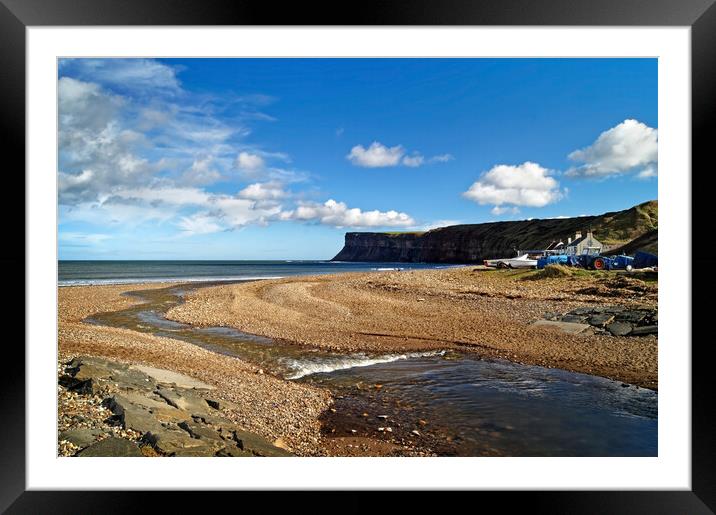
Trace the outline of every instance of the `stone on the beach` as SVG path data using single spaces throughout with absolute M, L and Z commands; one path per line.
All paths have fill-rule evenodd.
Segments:
M 587 317 L 583 315 L 581 315 L 567 314 L 561 318 L 562 323 L 563 322 L 570 323 L 575 323 L 580 324 L 584 323 L 587 319 Z
M 173 388 L 159 388 L 154 392 L 164 399 L 167 403 L 176 408 L 198 414 L 206 412 L 209 407 L 204 398 L 200 396 L 192 390 Z
M 221 408 L 221 404 L 219 400 L 208 398 L 204 399 L 208 405 L 212 408 L 216 410 L 218 410 Z
M 204 424 L 198 423 L 191 421 L 183 421 L 178 424 L 179 427 L 189 433 L 190 436 L 194 438 L 201 439 L 219 441 L 219 442 L 223 440 L 222 436 L 215 430 Z
M 78 453 L 77 456 L 84 457 L 141 457 L 143 456 L 138 446 L 133 442 L 124 438 L 112 437 L 108 438 L 93 444 Z
M 241 449 L 235 445 L 229 445 L 217 451 L 216 456 L 221 457 L 255 457 L 253 453 Z
M 218 449 L 216 447 L 214 443 L 207 440 L 197 439 L 192 437 L 185 431 L 160 428 L 144 435 L 144 440 L 162 453 L 169 456 L 213 456 Z
M 636 310 L 632 310 L 634 311 L 630 311 L 622 313 L 617 316 L 617 320 L 627 322 L 635 325 L 641 322 L 647 315 L 647 311 Z
M 114 394 L 108 401 L 108 406 L 114 414 L 118 416 L 122 426 L 126 429 L 132 429 L 143 433 L 160 430 L 162 427 L 159 421 L 147 409 L 135 404 L 121 394 Z
M 258 456 L 273 457 L 287 457 L 294 455 L 286 450 L 273 445 L 268 441 L 260 436 L 249 432 L 234 428 L 233 433 L 234 439 L 239 447 L 244 451 L 248 451 Z
M 589 323 L 594 326 L 603 327 L 607 324 L 611 323 L 614 319 L 614 315 L 607 313 L 599 313 L 593 315 L 589 317 Z
M 632 325 L 628 323 L 622 322 L 616 321 L 618 322 L 613 322 L 607 325 L 606 328 L 612 335 L 617 336 L 625 336 L 632 332 Z
M 643 336 L 653 334 L 658 334 L 658 325 L 650 325 L 648 326 L 636 327 L 631 331 L 630 336 Z
M 214 387 L 197 379 L 195 379 L 186 375 L 171 371 L 143 365 L 132 365 L 129 369 L 138 370 L 154 379 L 157 383 L 170 385 L 173 384 L 179 387 L 187 388 L 191 389 L 192 388 L 210 390 L 214 389 Z
M 81 448 L 87 447 L 95 441 L 97 436 L 102 433 L 99 429 L 83 428 L 75 428 L 60 433 L 59 438 L 61 440 L 65 440 Z
M 534 327 L 545 328 L 553 330 L 557 330 L 569 334 L 578 334 L 583 333 L 587 330 L 591 329 L 591 325 L 587 324 L 557 321 L 537 320 L 531 325 Z

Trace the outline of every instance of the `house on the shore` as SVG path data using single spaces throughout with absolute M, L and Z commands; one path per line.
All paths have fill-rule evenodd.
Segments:
M 605 246 L 594 237 L 591 230 L 588 230 L 583 237 L 581 231 L 577 231 L 574 239 L 569 238 L 565 247 L 566 253 L 570 255 L 593 254 L 600 254 Z

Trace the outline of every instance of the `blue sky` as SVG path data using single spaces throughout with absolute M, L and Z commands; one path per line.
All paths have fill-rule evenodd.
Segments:
M 59 259 L 329 259 L 339 251 L 346 231 L 411 231 L 451 224 L 598 214 L 657 198 L 657 60 L 651 59 L 62 59 L 59 68 Z

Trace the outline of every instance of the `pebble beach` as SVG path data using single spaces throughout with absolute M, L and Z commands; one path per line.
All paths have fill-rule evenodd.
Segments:
M 438 270 L 371 272 L 299 277 L 200 287 L 186 294 L 185 301 L 167 311 L 167 318 L 194 325 L 230 327 L 290 344 L 303 345 L 339 352 L 392 352 L 455 349 L 519 363 L 584 372 L 657 390 L 657 335 L 635 337 L 615 336 L 602 329 L 581 334 L 568 334 L 535 324 L 548 314 L 561 313 L 608 304 L 618 310 L 656 310 L 657 285 L 627 276 L 601 275 L 528 280 L 533 272 L 493 271 L 464 267 Z M 221 410 L 226 420 L 297 456 L 366 455 L 425 455 L 423 451 L 401 449 L 385 440 L 354 437 L 325 438 L 321 427 L 335 410 L 332 395 L 328 389 L 271 375 L 252 363 L 175 339 L 132 330 L 89 323 L 86 318 L 95 314 L 123 310 L 143 302 L 131 292 L 170 287 L 173 283 L 60 287 L 58 376 L 62 377 L 73 358 L 92 356 L 111 360 L 119 366 L 144 365 L 182 374 L 211 386 L 213 399 L 230 408 Z M 142 433 L 107 423 L 109 412 L 100 395 L 83 396 L 58 385 L 60 434 L 82 431 L 81 437 L 97 438 L 114 437 L 136 442 L 143 456 L 155 456 L 154 449 L 142 444 Z M 79 447 L 60 438 L 58 448 L 59 455 L 74 455 Z

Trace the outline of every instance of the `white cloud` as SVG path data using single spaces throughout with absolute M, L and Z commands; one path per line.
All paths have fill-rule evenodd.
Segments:
M 211 197 L 208 193 L 201 189 L 197 188 L 169 187 L 143 187 L 145 188 L 125 189 L 120 189 L 113 192 L 113 196 L 125 199 L 136 200 L 151 203 L 183 206 L 188 205 L 204 205 L 208 203 Z
M 421 230 L 427 231 L 438 228 L 452 226 L 461 224 L 462 222 L 458 220 L 437 220 L 423 226 Z
M 482 205 L 487 205 L 491 204 L 499 208 L 504 205 L 534 207 L 542 207 L 559 200 L 564 196 L 564 192 L 560 190 L 558 181 L 549 175 L 550 171 L 533 162 L 526 162 L 518 166 L 504 165 L 497 165 L 485 173 L 464 192 L 463 196 Z
M 414 219 L 407 214 L 392 210 L 384 212 L 376 210 L 370 211 L 363 211 L 358 208 L 350 208 L 344 203 L 331 199 L 322 204 L 313 202 L 303 202 L 294 210 L 281 213 L 280 218 L 284 220 L 317 221 L 322 224 L 338 227 L 403 227 L 416 225 Z
M 211 166 L 214 160 L 213 156 L 206 156 L 195 159 L 191 167 L 182 174 L 181 179 L 181 183 L 192 185 L 204 185 L 213 183 L 217 181 L 221 178 L 221 174 Z
M 255 183 L 248 186 L 239 192 L 238 196 L 242 198 L 256 200 L 275 200 L 287 197 L 287 192 L 283 190 L 282 186 L 278 183 L 274 182 L 269 182 L 267 183 Z
M 395 166 L 399 164 L 401 159 L 406 150 L 401 146 L 387 147 L 376 141 L 371 144 L 367 149 L 360 145 L 354 146 L 346 157 L 356 166 L 367 167 L 371 168 Z
M 260 155 L 247 152 L 240 152 L 236 159 L 236 165 L 239 169 L 247 171 L 255 171 L 264 168 L 265 164 L 264 159 Z
M 427 159 L 420 152 L 416 151 L 406 154 L 406 150 L 401 144 L 393 147 L 388 147 L 379 142 L 374 141 L 367 149 L 361 145 L 354 146 L 346 157 L 353 165 L 370 168 L 387 167 L 397 166 L 401 165 L 414 168 L 422 166 L 425 164 L 444 163 L 454 159 L 452 155 L 448 154 L 437 155 Z
M 61 61 L 63 71 L 81 79 L 124 90 L 138 91 L 147 90 L 154 94 L 158 90 L 176 92 L 180 91 L 180 83 L 176 76 L 176 69 L 152 59 L 129 58 L 93 59 L 82 58 L 80 59 L 65 59 Z
M 437 155 L 430 158 L 429 162 L 434 163 L 443 163 L 448 162 L 455 159 L 454 158 L 451 154 L 440 154 L 442 155 Z
M 637 178 L 642 179 L 646 179 L 657 176 L 657 169 L 656 165 L 649 165 L 637 174 Z
M 196 213 L 190 216 L 181 217 L 180 221 L 177 224 L 183 232 L 187 233 L 187 235 L 202 234 L 207 234 L 217 232 L 223 229 L 216 221 L 215 218 L 206 213 Z
M 268 203 L 235 197 L 222 195 L 213 198 L 211 204 L 217 217 L 233 228 L 251 224 L 259 224 L 264 225 L 276 217 L 281 213 L 281 206 L 274 203 Z
M 424 156 L 418 154 L 414 154 L 410 156 L 404 156 L 402 162 L 405 166 L 412 167 L 418 167 L 422 165 L 425 161 Z
M 495 215 L 500 215 L 508 213 L 511 214 L 518 214 L 520 211 L 520 209 L 516 207 L 506 207 L 496 206 L 492 208 L 491 213 Z
M 566 175 L 576 177 L 588 177 L 597 178 L 626 173 L 637 172 L 640 178 L 655 176 L 658 157 L 658 131 L 634 119 L 628 119 L 616 126 L 603 132 L 591 146 L 573 152 L 568 156 L 572 161 L 585 163 L 567 170 Z

